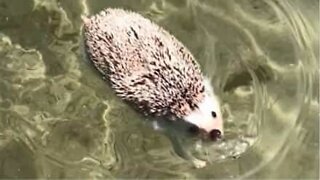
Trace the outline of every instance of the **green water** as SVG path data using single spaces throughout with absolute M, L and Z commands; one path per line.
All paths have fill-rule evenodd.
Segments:
M 278 1 L 264 0 L 134 0 L 0 0 L 0 178 L 175 178 L 212 178 L 223 179 L 236 178 L 249 179 L 292 179 L 319 179 L 319 63 L 319 0 L 284 0 Z M 136 11 L 151 19 L 169 31 L 185 44 L 198 60 L 204 73 L 212 79 L 212 83 L 222 102 L 226 135 L 224 142 L 200 147 L 191 143 L 187 148 L 197 156 L 208 161 L 207 167 L 197 170 L 174 153 L 170 140 L 164 134 L 155 131 L 146 124 L 143 117 L 118 99 L 101 77 L 84 58 L 83 54 L 81 32 L 81 16 L 96 13 L 105 7 L 120 7 Z

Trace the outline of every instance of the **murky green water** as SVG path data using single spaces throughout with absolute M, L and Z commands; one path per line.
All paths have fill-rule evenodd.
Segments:
M 318 12 L 319 2 L 315 0 L 283 0 L 279 1 L 237 0 L 224 1 L 220 0 L 160 0 L 154 1 L 146 0 L 0 0 L 0 177 L 31 178 L 221 178 L 301 178 L 319 178 L 319 43 L 319 25 Z M 160 132 L 156 132 L 146 124 L 142 117 L 117 98 L 95 70 L 84 59 L 81 46 L 81 15 L 96 13 L 105 7 L 121 7 L 136 11 L 153 20 L 167 29 L 185 44 L 197 58 L 205 74 L 213 79 L 213 84 L 222 101 L 225 120 L 226 139 L 223 143 L 209 145 L 200 148 L 192 143 L 186 148 L 210 162 L 206 168 L 195 169 L 175 154 L 168 138 Z

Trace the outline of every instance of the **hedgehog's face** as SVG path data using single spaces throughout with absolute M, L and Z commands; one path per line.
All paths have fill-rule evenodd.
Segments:
M 207 82 L 206 85 L 206 91 L 204 99 L 200 102 L 198 106 L 199 107 L 194 110 L 188 115 L 184 117 L 184 120 L 191 123 L 196 126 L 190 131 L 200 132 L 204 132 L 205 135 L 206 133 L 206 137 L 208 137 L 213 140 L 216 140 L 222 137 L 223 133 L 223 123 L 222 116 L 218 99 L 212 92 L 212 87 L 211 89 Z

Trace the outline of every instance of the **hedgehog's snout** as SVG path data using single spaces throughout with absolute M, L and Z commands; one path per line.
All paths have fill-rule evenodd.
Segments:
M 195 125 L 191 125 L 193 126 L 190 126 L 188 130 L 189 132 L 190 133 L 194 135 L 201 135 L 199 136 L 205 139 L 208 139 L 214 141 L 218 141 L 216 140 L 222 139 L 222 132 L 218 129 L 214 129 L 209 132 L 205 131 L 205 130 L 200 128 Z
M 214 141 L 218 141 L 217 140 L 222 138 L 222 134 L 220 130 L 216 129 L 214 129 L 210 131 L 209 134 L 209 138 Z
M 212 130 L 209 132 L 208 132 L 204 130 L 199 130 L 200 137 L 201 137 L 206 140 L 214 141 L 218 141 L 218 140 L 222 139 L 222 132 L 218 129 L 214 129 Z

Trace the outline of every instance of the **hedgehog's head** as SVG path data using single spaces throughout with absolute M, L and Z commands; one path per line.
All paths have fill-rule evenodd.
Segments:
M 205 80 L 205 95 L 202 101 L 198 104 L 198 108 L 196 108 L 190 113 L 182 118 L 186 121 L 193 124 L 194 125 L 190 130 L 194 132 L 198 132 L 202 134 L 205 134 L 205 137 L 209 137 L 212 140 L 216 140 L 221 138 L 223 134 L 223 122 L 222 115 L 221 113 L 219 100 L 213 92 L 213 90 L 208 80 Z

